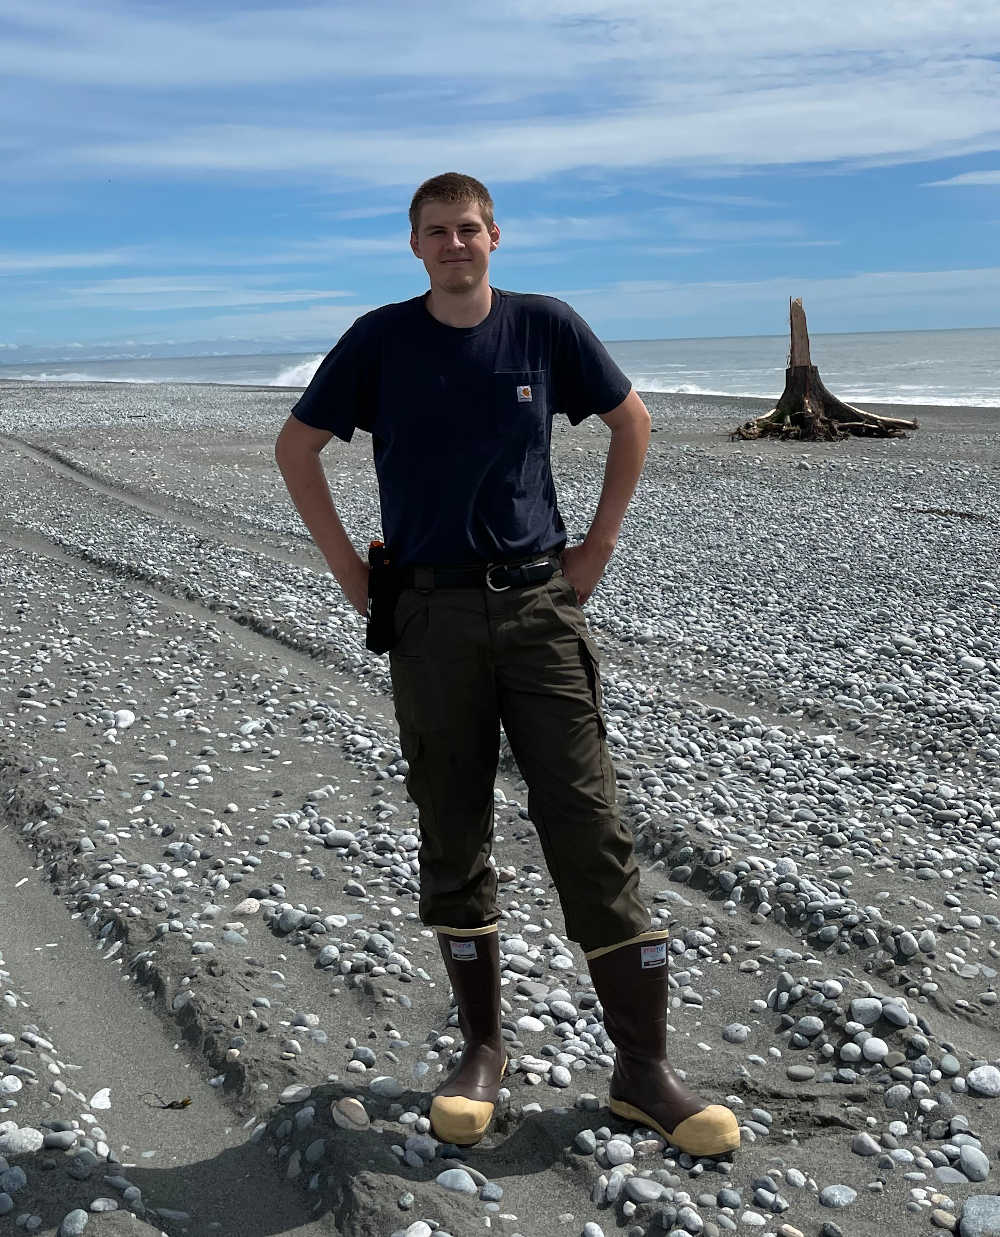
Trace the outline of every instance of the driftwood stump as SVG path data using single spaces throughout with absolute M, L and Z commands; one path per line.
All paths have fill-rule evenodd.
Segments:
M 811 364 L 808 332 L 801 298 L 790 299 L 790 349 L 784 390 L 776 406 L 769 412 L 746 422 L 731 433 L 730 439 L 750 440 L 765 436 L 812 441 L 827 441 L 843 439 L 851 435 L 877 437 L 906 437 L 905 431 L 918 428 L 918 421 L 876 416 L 837 399 L 824 385 L 815 366 Z

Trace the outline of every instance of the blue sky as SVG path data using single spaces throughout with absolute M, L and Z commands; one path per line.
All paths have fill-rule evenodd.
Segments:
M 406 207 L 418 181 L 446 169 L 471 172 L 492 189 L 502 238 L 491 268 L 496 286 L 555 294 L 573 303 L 605 339 L 777 334 L 785 330 L 788 296 L 802 295 L 814 332 L 1000 326 L 1000 8 L 994 0 L 843 0 L 835 6 L 788 0 L 723 0 L 705 7 L 668 0 L 499 0 L 485 7 L 458 0 L 232 4 L 211 0 L 113 4 L 102 0 L 4 0 L 0 10 L 0 157 L 0 361 L 165 351 L 290 351 L 328 346 L 365 308 L 419 294 L 427 283 L 409 250 Z

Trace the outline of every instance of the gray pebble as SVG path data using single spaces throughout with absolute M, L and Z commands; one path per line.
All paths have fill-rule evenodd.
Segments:
M 434 1230 L 423 1220 L 416 1220 L 404 1230 L 401 1237 L 432 1237 Z
M 857 1191 L 846 1185 L 838 1184 L 825 1187 L 820 1191 L 819 1200 L 821 1205 L 832 1208 L 842 1208 L 850 1205 L 857 1199 Z
M 908 1012 L 899 1002 L 887 1001 L 883 1003 L 882 1015 L 884 1019 L 892 1025 L 902 1028 L 910 1025 L 910 1016 Z
M 867 1027 L 878 1021 L 882 1014 L 882 1002 L 876 998 L 858 998 L 851 1001 L 850 1006 L 850 1015 L 853 1020 Z
M 12 1130 L 0 1136 L 0 1154 L 7 1156 L 33 1153 L 41 1149 L 44 1143 L 44 1136 L 40 1130 L 27 1126 Z
M 887 1108 L 892 1109 L 903 1109 L 907 1107 L 911 1100 L 911 1093 L 909 1087 L 901 1084 L 890 1087 L 886 1092 L 884 1101 Z
M 463 1169 L 448 1169 L 439 1174 L 435 1179 L 436 1183 L 445 1189 L 455 1192 L 474 1195 L 478 1194 L 478 1188 L 475 1182 L 468 1172 Z
M 398 1080 L 389 1076 L 380 1076 L 371 1080 L 368 1086 L 369 1091 L 383 1098 L 394 1100 L 399 1098 L 406 1089 Z
M 882 1039 L 876 1036 L 872 1036 L 862 1044 L 862 1055 L 866 1061 L 877 1063 L 885 1059 L 889 1052 L 889 1045 Z
M 625 1139 L 619 1138 L 613 1138 L 607 1142 L 604 1149 L 609 1163 L 614 1167 L 634 1160 L 634 1150 L 631 1143 Z
M 968 1073 L 966 1080 L 970 1089 L 979 1095 L 994 1098 L 1000 1097 L 1000 1069 L 991 1065 L 984 1065 L 975 1068 Z
M 58 1237 L 81 1237 L 88 1224 L 89 1216 L 85 1210 L 78 1208 L 69 1212 L 64 1218 L 58 1230 Z
M 659 1183 L 643 1177 L 631 1176 L 626 1180 L 624 1190 L 625 1196 L 631 1201 L 638 1205 L 656 1202 L 663 1196 L 665 1187 Z
M 1000 1195 L 979 1195 L 966 1198 L 962 1211 L 959 1232 L 961 1237 L 1000 1237 Z
M 990 1161 L 983 1151 L 971 1145 L 961 1145 L 958 1165 L 961 1170 L 970 1181 L 979 1182 L 986 1180 L 990 1171 Z

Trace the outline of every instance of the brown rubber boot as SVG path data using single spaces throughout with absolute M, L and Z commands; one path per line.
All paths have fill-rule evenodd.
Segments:
M 735 1150 L 740 1144 L 739 1127 L 734 1113 L 725 1106 L 706 1103 L 693 1093 L 674 1072 L 665 1055 L 668 990 L 667 932 L 650 932 L 618 946 L 591 952 L 586 956 L 594 986 L 603 1007 L 605 1030 L 616 1046 L 616 1062 L 610 1085 L 610 1108 L 613 1113 L 658 1131 L 669 1143 L 693 1156 L 717 1156 Z
M 495 925 L 478 929 L 437 929 L 438 940 L 459 1012 L 459 1024 L 466 1042 L 459 1065 L 436 1091 L 431 1105 L 430 1120 L 434 1134 L 439 1140 L 462 1146 L 474 1145 L 483 1137 L 493 1116 L 500 1084 L 507 1066 L 500 1025 L 500 970 L 498 932 Z

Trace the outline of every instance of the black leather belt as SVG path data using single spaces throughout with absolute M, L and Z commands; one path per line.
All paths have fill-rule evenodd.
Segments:
M 400 587 L 417 589 L 422 591 L 443 588 L 479 587 L 499 592 L 547 581 L 561 565 L 557 555 L 543 555 L 537 558 L 517 564 L 503 563 L 484 564 L 472 566 L 441 567 L 407 566 L 399 570 Z

